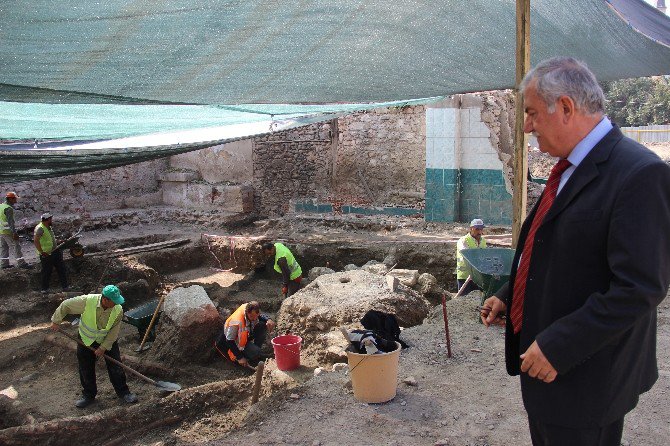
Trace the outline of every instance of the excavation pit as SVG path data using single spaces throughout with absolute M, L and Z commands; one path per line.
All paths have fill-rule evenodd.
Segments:
M 137 405 L 123 405 L 112 389 L 102 363 L 97 364 L 99 393 L 94 404 L 83 411 L 73 406 L 80 393 L 74 342 L 48 330 L 49 317 L 62 300 L 81 294 L 98 292 L 103 285 L 110 283 L 118 285 L 126 299 L 125 310 L 136 308 L 180 288 L 202 287 L 223 320 L 240 305 L 252 300 L 259 300 L 263 312 L 276 320 L 283 301 L 280 277 L 259 249 L 263 241 L 277 239 L 272 234 L 208 235 L 174 230 L 138 235 L 125 229 L 99 229 L 83 233 L 87 254 L 80 258 L 65 256 L 72 292 L 60 293 L 55 277 L 50 287 L 54 292 L 44 296 L 39 293 L 39 269 L 0 271 L 0 298 L 3 324 L 0 328 L 0 389 L 14 397 L 0 395 L 0 444 L 67 444 L 91 441 L 85 432 L 103 419 L 114 418 L 98 441 L 102 444 L 127 437 L 129 431 L 146 442 L 166 431 L 176 441 L 193 441 L 217 438 L 241 425 L 248 411 L 249 390 L 254 382 L 253 372 L 225 360 L 208 345 L 193 346 L 207 353 L 195 360 L 176 361 L 161 355 L 156 345 L 160 340 L 162 317 L 156 328 L 157 338 L 152 348 L 137 353 L 142 337 L 134 325 L 122 323 L 119 340 L 124 362 L 152 379 L 178 383 L 184 390 L 167 396 L 153 386 L 127 373 L 129 388 L 141 398 Z M 306 275 L 314 267 L 321 267 L 322 272 L 340 271 L 350 264 L 362 266 L 371 260 L 380 262 L 391 255 L 438 277 L 447 277 L 453 269 L 453 256 L 444 254 L 454 242 L 429 239 L 418 249 L 415 241 L 388 240 L 385 234 L 363 232 L 337 236 L 330 222 L 326 238 L 318 227 L 315 235 L 285 241 L 299 260 Z M 269 358 L 264 372 L 261 399 L 288 394 L 312 378 L 315 366 L 329 369 L 346 347 L 328 344 L 341 353 L 328 355 L 307 344 L 302 356 L 302 366 L 290 372 L 277 371 L 269 338 L 263 352 Z M 349 287 L 359 283 L 352 279 L 368 272 L 354 270 L 334 275 L 333 285 Z M 336 338 L 329 325 L 322 327 L 324 334 Z M 330 283 L 326 276 L 318 276 L 310 286 L 317 282 Z M 76 335 L 76 327 L 62 326 L 69 334 Z M 314 224 L 307 217 L 305 226 Z

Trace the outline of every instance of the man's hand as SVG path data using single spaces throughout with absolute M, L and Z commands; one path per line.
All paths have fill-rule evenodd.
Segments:
M 12 236 L 13 238 L 13 240 L 19 240 L 19 237 L 18 233 L 14 232 Z
M 105 349 L 101 347 L 99 347 L 95 350 L 95 354 L 97 358 L 101 358 L 103 357 L 105 353 Z
M 505 326 L 505 321 L 503 317 L 506 313 L 506 304 L 500 299 L 495 296 L 491 296 L 490 298 L 486 299 L 482 305 L 480 312 L 480 316 L 483 324 L 488 328 L 490 325 Z
M 273 331 L 275 324 L 273 320 L 269 319 L 268 319 L 266 323 L 266 326 L 268 333 Z
M 59 324 L 53 323 L 53 321 L 50 327 L 53 331 L 59 331 L 60 328 Z
M 523 353 L 520 357 L 522 361 L 521 366 L 521 371 L 528 374 L 531 378 L 536 378 L 546 383 L 550 383 L 555 380 L 558 373 L 543 354 L 536 341 L 534 341 L 524 354 Z
M 281 290 L 282 295 L 286 296 L 288 292 L 288 288 L 287 286 L 283 286 Z
M 246 366 L 248 365 L 248 361 L 245 357 L 241 357 L 237 359 L 238 364 L 240 364 L 242 366 Z

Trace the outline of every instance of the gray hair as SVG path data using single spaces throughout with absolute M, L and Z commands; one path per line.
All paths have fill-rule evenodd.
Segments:
M 587 114 L 605 113 L 605 99 L 604 94 L 594 75 L 583 62 L 570 57 L 555 57 L 543 61 L 526 74 L 520 86 L 521 91 L 525 91 L 531 82 L 535 80 L 535 85 L 537 93 L 547 105 L 549 113 L 554 113 L 556 101 L 562 96 L 568 96 L 574 101 L 578 109 Z

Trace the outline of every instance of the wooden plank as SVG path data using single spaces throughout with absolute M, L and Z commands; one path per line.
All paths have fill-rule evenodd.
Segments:
M 526 216 L 527 194 L 527 185 L 526 180 L 528 168 L 527 155 L 527 135 L 523 133 L 524 111 L 522 94 L 518 87 L 530 67 L 530 0 L 516 0 L 516 83 L 515 100 L 516 104 L 514 145 L 515 149 L 514 164 L 513 198 L 512 247 L 517 246 L 521 226 Z
M 112 251 L 99 252 L 88 254 L 86 255 L 90 257 L 103 256 L 120 256 L 144 252 L 179 246 L 190 242 L 190 238 L 182 238 L 184 239 L 179 239 L 137 246 L 119 249 Z

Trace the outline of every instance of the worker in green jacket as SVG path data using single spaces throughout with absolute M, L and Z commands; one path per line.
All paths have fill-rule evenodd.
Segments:
M 19 240 L 19 236 L 16 227 L 13 206 L 17 203 L 19 196 L 14 192 L 7 192 L 5 202 L 0 205 L 0 268 L 4 269 L 11 268 L 9 252 L 11 246 L 14 250 L 17 264 L 20 268 L 29 269 L 31 268 L 24 259 Z
M 106 355 L 121 362 L 120 352 L 117 340 L 120 330 L 120 324 L 123 317 L 122 305 L 125 301 L 118 288 L 114 285 L 107 285 L 103 289 L 101 294 L 92 294 L 75 297 L 66 300 L 61 303 L 52 316 L 52 329 L 58 331 L 60 324 L 66 315 L 71 314 L 81 315 L 79 325 L 79 337 L 86 346 L 94 349 L 94 352 L 78 343 L 77 352 L 80 380 L 83 390 L 82 396 L 74 405 L 79 408 L 85 408 L 94 402 L 97 392 L 95 369 L 96 360 Z M 105 358 L 108 374 L 117 396 L 127 403 L 136 403 L 138 400 L 136 395 L 130 392 L 126 382 L 126 376 L 123 368 Z
M 41 294 L 48 294 L 52 271 L 55 267 L 63 291 L 69 290 L 65 265 L 63 259 L 63 254 L 62 249 L 57 249 L 57 241 L 52 228 L 53 218 L 52 214 L 47 212 L 42 214 L 40 223 L 35 227 L 33 240 L 37 255 L 41 264 Z
M 268 257 L 272 256 L 274 259 L 274 270 L 282 275 L 282 293 L 285 297 L 290 296 L 296 292 L 300 287 L 302 276 L 302 269 L 289 249 L 281 243 L 277 243 L 267 242 L 262 245 L 263 251 Z
M 487 246 L 483 233 L 485 226 L 483 220 L 479 219 L 473 219 L 470 225 L 469 232 L 458 240 L 457 244 L 456 263 L 457 290 L 461 289 L 470 274 L 469 268 L 461 252 L 464 249 L 471 249 L 486 248 Z M 467 294 L 471 291 L 480 289 L 474 282 L 470 281 L 467 287 L 462 291 L 461 295 Z

